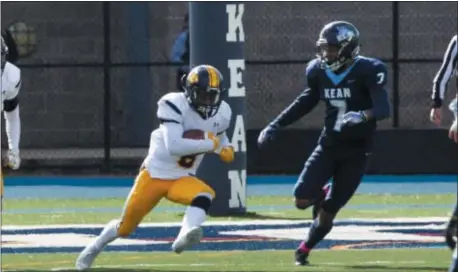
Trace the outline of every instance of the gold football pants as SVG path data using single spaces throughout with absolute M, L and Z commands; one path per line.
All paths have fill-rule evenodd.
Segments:
M 190 205 L 192 201 L 198 194 L 205 193 L 210 194 L 214 199 L 215 195 L 214 190 L 204 182 L 197 178 L 192 176 L 183 177 L 176 180 L 163 180 L 150 177 L 149 173 L 146 169 L 142 169 L 136 178 L 135 183 L 125 203 L 120 225 L 118 229 L 118 235 L 122 237 L 126 237 L 135 230 L 142 220 L 159 202 L 164 197 L 173 202 L 185 205 Z

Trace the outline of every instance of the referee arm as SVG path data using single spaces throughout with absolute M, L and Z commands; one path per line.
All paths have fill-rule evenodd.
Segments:
M 440 109 L 444 98 L 448 82 L 452 76 L 455 69 L 457 69 L 458 55 L 458 47 L 457 34 L 451 40 L 448 46 L 443 59 L 442 64 L 433 81 L 432 100 L 431 121 L 439 125 L 441 117 L 441 113 Z

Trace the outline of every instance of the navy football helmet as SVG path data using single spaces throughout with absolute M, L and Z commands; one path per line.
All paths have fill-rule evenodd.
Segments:
M 202 118 L 207 119 L 215 115 L 220 107 L 222 100 L 222 94 L 223 90 L 222 86 L 223 78 L 219 70 L 210 65 L 200 65 L 193 68 L 187 75 L 184 84 L 186 97 L 191 106 Z
M 357 28 L 351 23 L 343 21 L 335 21 L 324 26 L 320 33 L 319 38 L 316 44 L 318 52 L 317 57 L 321 60 L 322 68 L 337 71 L 344 66 L 352 61 L 359 55 L 360 47 L 360 34 Z

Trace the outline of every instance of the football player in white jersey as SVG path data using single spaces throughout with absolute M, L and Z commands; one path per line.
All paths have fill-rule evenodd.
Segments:
M 2 153 L 2 160 L 4 165 L 14 170 L 19 169 L 21 161 L 19 155 L 19 147 L 21 128 L 19 109 L 19 103 L 18 96 L 21 84 L 21 72 L 19 68 L 5 60 L 8 53 L 8 49 L 4 40 L 1 36 L 1 107 L 1 111 L 3 111 L 6 122 L 5 126 L 8 143 L 8 149 L 7 154 L 4 158 Z M 0 194 L 3 195 L 3 177 L 0 170 Z
M 225 132 L 229 126 L 232 114 L 230 106 L 222 99 L 222 75 L 215 67 L 208 65 L 201 65 L 192 69 L 186 77 L 184 85 L 185 93 L 170 93 L 163 96 L 158 102 L 157 116 L 161 124 L 151 135 L 149 152 L 143 163 L 134 185 L 126 201 L 122 215 L 120 219 L 109 222 L 100 235 L 93 240 L 82 252 L 76 262 L 76 268 L 80 270 L 90 268 L 97 255 L 102 251 L 105 246 L 119 237 L 126 237 L 134 231 L 141 221 L 158 203 L 164 197 L 173 202 L 188 206 L 183 219 L 181 229 L 172 245 L 172 251 L 179 253 L 200 241 L 202 234 L 201 225 L 206 218 L 207 213 L 215 196 L 214 190 L 203 181 L 194 176 L 205 153 L 218 153 L 222 161 L 229 163 L 234 160 L 234 151 Z M 192 130 L 206 131 L 200 139 L 183 138 L 186 132 Z

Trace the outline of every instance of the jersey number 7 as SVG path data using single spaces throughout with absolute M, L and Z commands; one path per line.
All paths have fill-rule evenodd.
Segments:
M 343 122 L 343 118 L 347 110 L 347 105 L 346 101 L 342 100 L 330 100 L 329 103 L 338 110 L 336 119 L 334 127 L 334 130 L 340 132 Z

